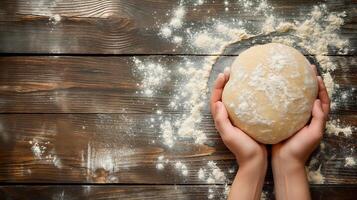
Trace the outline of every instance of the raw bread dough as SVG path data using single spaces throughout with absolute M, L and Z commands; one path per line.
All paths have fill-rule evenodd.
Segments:
M 230 78 L 224 89 L 223 93 L 222 100 L 228 112 L 232 123 L 259 142 L 267 144 L 274 144 L 286 139 L 303 127 L 308 121 L 310 117 L 313 104 L 318 91 L 317 80 L 309 62 L 300 52 L 293 48 L 282 44 L 270 43 L 269 44 L 254 46 L 241 53 L 232 64 Z

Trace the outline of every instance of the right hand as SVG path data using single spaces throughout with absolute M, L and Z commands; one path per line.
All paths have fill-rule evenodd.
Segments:
M 240 167 L 253 163 L 253 164 L 249 166 L 257 167 L 262 166 L 266 166 L 267 162 L 267 153 L 265 145 L 261 144 L 257 142 L 246 134 L 241 130 L 233 125 L 229 119 L 227 111 L 224 105 L 221 101 L 222 94 L 224 87 L 227 82 L 229 78 L 229 72 L 225 72 L 226 74 L 220 73 L 217 78 L 212 92 L 210 103 L 212 116 L 213 116 L 216 128 L 220 134 L 221 137 L 224 143 L 227 147 L 235 156 L 238 162 Z

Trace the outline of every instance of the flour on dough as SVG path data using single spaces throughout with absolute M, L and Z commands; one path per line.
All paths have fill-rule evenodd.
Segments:
M 317 92 L 317 80 L 309 62 L 300 52 L 293 48 L 282 44 L 274 43 L 255 46 L 241 53 L 231 66 L 231 73 L 230 78 L 223 92 L 223 100 L 233 124 L 240 128 L 253 138 L 260 142 L 268 144 L 275 144 L 289 137 L 304 126 L 310 118 L 313 103 L 316 98 Z

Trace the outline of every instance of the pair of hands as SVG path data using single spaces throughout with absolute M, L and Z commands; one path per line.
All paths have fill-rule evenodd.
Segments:
M 272 146 L 272 158 L 273 162 L 283 162 L 293 165 L 303 167 L 309 156 L 318 145 L 323 136 L 325 126 L 329 111 L 330 111 L 330 100 L 325 86 L 321 77 L 317 75 L 316 67 L 312 65 L 313 70 L 317 76 L 318 84 L 318 99 L 315 100 L 312 111 L 312 118 L 310 123 L 300 130 L 293 136 L 282 142 Z M 210 103 L 212 115 L 214 119 L 215 125 L 224 143 L 227 147 L 235 156 L 241 168 L 242 167 L 247 166 L 254 167 L 258 167 L 257 164 L 264 164 L 266 167 L 267 159 L 267 150 L 264 144 L 260 144 L 250 137 L 237 127 L 233 126 L 229 119 L 227 111 L 221 100 L 223 89 L 229 78 L 229 71 L 225 70 L 225 72 L 218 75 L 213 89 Z

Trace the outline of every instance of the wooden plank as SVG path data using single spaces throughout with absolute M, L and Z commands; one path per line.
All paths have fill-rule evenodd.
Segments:
M 92 199 L 153 199 L 193 199 L 197 200 L 202 199 L 208 199 L 209 194 L 213 194 L 212 199 L 223 199 L 224 197 L 223 192 L 225 187 L 218 185 L 213 186 L 207 185 L 130 185 L 105 185 L 101 186 L 97 185 L 60 185 L 42 186 L 21 185 L 17 186 L 0 186 L 0 198 L 3 199 L 19 200 L 26 199 L 31 200 L 54 199 L 69 199 L 73 200 Z M 315 185 L 311 186 L 310 185 L 312 200 L 317 200 L 321 199 L 328 200 L 333 200 L 337 199 L 342 200 L 354 200 L 357 189 L 357 186 L 328 186 Z M 272 186 L 267 186 L 264 191 L 266 200 L 270 200 L 275 199 Z M 210 188 L 213 192 L 211 193 L 207 192 Z
M 56 2 L 55 0 L 41 1 L 31 0 L 33 1 L 19 0 L 13 1 L 8 0 L 0 2 L 0 53 L 46 53 L 56 54 L 60 53 L 73 54 L 188 54 L 206 54 L 212 52 L 208 49 L 199 52 L 189 47 L 190 41 L 184 41 L 180 47 L 160 37 L 158 24 L 169 23 L 171 15 L 167 13 L 178 5 L 179 0 L 174 1 L 134 0 L 120 0 L 106 1 L 94 0 L 78 1 L 64 0 Z M 260 25 L 266 18 L 261 15 L 252 16 L 251 12 L 242 11 L 242 5 L 238 2 L 230 2 L 230 10 L 226 11 L 223 0 L 209 2 L 197 7 L 192 3 L 187 5 L 187 12 L 185 29 L 195 24 L 192 30 L 202 27 L 204 22 L 213 18 L 219 18 L 228 21 L 234 18 L 239 19 L 244 19 Z M 341 31 L 343 37 L 350 40 L 351 54 L 355 54 L 357 48 L 355 2 L 344 0 L 325 2 L 332 12 L 346 11 L 348 15 L 346 22 Z M 302 19 L 318 1 L 289 1 L 275 0 L 270 1 L 275 8 L 274 14 L 289 19 Z M 56 15 L 63 16 L 58 24 L 51 23 L 51 17 Z M 336 54 L 335 50 L 331 49 L 330 54 Z M 211 26 L 208 22 L 205 26 Z
M 143 56 L 138 59 L 153 63 L 160 61 L 164 69 L 172 71 L 169 80 L 151 97 L 140 93 L 141 89 L 138 85 L 141 81 L 141 77 L 135 72 L 133 57 L 103 57 L 39 56 L 32 57 L 22 56 L 2 56 L 0 60 L 0 113 L 7 113 L 122 113 L 154 113 L 158 108 L 167 113 L 176 113 L 168 106 L 175 93 L 175 81 L 181 80 L 177 72 L 179 67 L 184 67 L 185 60 L 189 60 L 198 64 L 208 56 Z M 332 74 L 336 83 L 340 85 L 340 88 L 335 96 L 336 107 L 332 113 L 347 114 L 357 112 L 356 96 L 357 76 L 356 57 L 331 56 L 331 59 L 336 63 L 337 69 Z M 227 56 L 222 56 L 213 67 L 209 81 L 210 88 L 218 73 L 231 64 L 235 57 Z M 341 98 L 342 93 L 348 94 L 346 98 Z M 209 113 L 208 107 L 204 112 Z
M 232 181 L 237 167 L 233 156 L 225 147 L 216 131 L 210 116 L 203 116 L 203 121 L 197 126 L 207 134 L 207 143 L 200 145 L 196 144 L 190 139 L 178 139 L 172 148 L 165 145 L 161 136 L 159 119 L 168 117 L 175 118 L 175 115 L 111 114 L 1 114 L 0 119 L 0 181 L 8 183 L 102 183 L 141 184 L 205 184 L 206 182 L 198 178 L 198 172 L 200 168 L 207 168 L 207 162 L 211 160 L 217 162 L 217 166 L 221 168 L 228 178 L 228 182 Z M 311 166 L 311 170 L 316 170 L 320 167 L 326 184 L 357 184 L 357 172 L 355 167 L 345 166 L 345 156 L 355 156 L 352 149 L 357 142 L 357 138 L 331 135 L 325 135 L 324 142 L 325 148 L 317 150 L 312 158 L 318 162 Z M 342 124 L 348 124 L 357 127 L 356 115 L 332 115 L 332 119 L 339 118 Z M 179 161 L 183 162 L 188 168 L 187 176 L 183 175 L 181 171 L 175 168 L 175 163 Z M 160 170 L 156 168 L 159 156 L 164 156 L 164 169 Z M 273 182 L 270 169 L 266 179 L 267 183 Z M 151 126 L 150 119 L 154 118 L 157 122 Z M 355 129 L 352 134 L 357 134 Z M 216 181 L 217 184 L 223 181 Z

